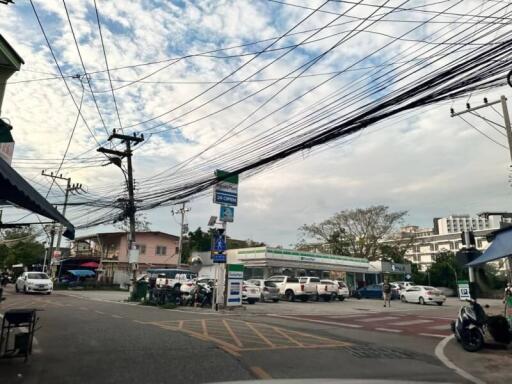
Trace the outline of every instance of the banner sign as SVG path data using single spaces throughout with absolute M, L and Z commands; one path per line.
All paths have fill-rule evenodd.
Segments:
M 243 264 L 227 264 L 227 299 L 226 306 L 241 306 L 242 304 L 243 273 Z

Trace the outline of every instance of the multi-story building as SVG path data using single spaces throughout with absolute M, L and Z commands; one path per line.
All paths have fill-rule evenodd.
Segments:
M 102 281 L 115 284 L 125 284 L 129 282 L 131 277 L 128 249 L 128 234 L 124 232 L 112 232 L 108 233 L 101 233 L 78 237 L 74 241 L 71 248 L 71 258 L 69 264 L 81 258 L 96 261 L 99 265 L 100 273 L 99 277 Z M 139 250 L 139 259 L 138 266 L 140 274 L 149 268 L 165 268 L 179 265 L 179 250 L 178 245 L 179 237 L 167 233 L 155 231 L 146 231 L 144 232 L 136 232 L 136 243 Z M 67 261 L 64 260 L 64 267 Z
M 475 245 L 478 250 L 483 251 L 488 247 L 487 235 L 495 230 L 512 224 L 512 214 L 504 212 L 483 212 L 474 217 L 467 215 L 453 215 L 443 218 L 435 218 L 433 228 L 421 228 L 417 226 L 409 226 L 401 228 L 402 229 L 384 242 L 397 243 L 408 248 L 405 258 L 414 263 L 419 265 L 420 270 L 427 270 L 430 265 L 434 263 L 438 254 L 446 251 L 455 252 L 463 248 L 462 236 L 462 232 L 467 231 L 473 231 L 475 238 Z M 499 268 L 503 268 L 503 265 L 498 265 Z

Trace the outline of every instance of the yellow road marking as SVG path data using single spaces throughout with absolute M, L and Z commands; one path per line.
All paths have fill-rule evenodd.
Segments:
M 223 323 L 226 329 L 238 347 L 243 347 L 243 345 L 240 340 L 229 325 L 227 321 L 224 319 L 223 318 Z
M 275 347 L 275 345 L 258 330 L 250 323 L 246 323 L 248 327 L 266 343 L 271 347 Z
M 239 353 L 235 351 L 230 348 L 228 348 L 222 345 L 220 345 L 217 347 L 228 353 L 234 356 L 235 357 L 239 357 L 241 356 L 240 353 Z
M 114 318 L 117 318 L 120 319 L 124 317 L 118 315 L 112 314 L 111 316 Z
M 276 327 L 272 327 L 273 330 L 277 333 L 281 335 L 286 338 L 293 343 L 301 347 L 304 347 L 304 345 L 290 336 L 286 333 L 281 330 L 281 329 Z
M 96 310 L 95 311 L 96 313 L 102 315 L 104 315 L 106 313 Z
M 180 321 L 179 322 L 179 326 L 178 327 L 180 330 L 183 329 L 184 321 L 182 320 Z
M 260 367 L 255 366 L 251 366 L 250 369 L 256 378 L 263 380 L 267 380 L 272 379 L 272 376 Z

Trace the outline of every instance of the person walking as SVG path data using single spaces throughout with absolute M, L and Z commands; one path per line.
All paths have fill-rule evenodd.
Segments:
M 384 307 L 386 307 L 388 305 L 390 308 L 391 294 L 391 285 L 390 285 L 388 280 L 386 279 L 383 284 L 383 291 Z

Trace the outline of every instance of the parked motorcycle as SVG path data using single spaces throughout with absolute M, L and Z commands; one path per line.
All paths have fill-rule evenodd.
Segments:
M 196 300 L 197 304 L 201 307 L 205 307 L 212 306 L 213 287 L 208 284 L 203 284 L 199 283 L 197 285 Z
M 457 319 L 450 324 L 457 340 L 467 352 L 475 352 L 483 348 L 486 329 L 491 335 L 496 342 L 507 344 L 512 340 L 512 335 L 507 321 L 505 317 L 500 315 L 488 317 L 480 304 L 474 299 L 469 299 L 467 305 L 461 306 Z

